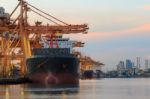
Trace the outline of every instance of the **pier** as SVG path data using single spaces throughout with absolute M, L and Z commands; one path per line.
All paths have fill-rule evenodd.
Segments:
M 0 78 L 0 85 L 8 85 L 17 84 L 21 84 L 30 83 L 29 79 L 26 77 L 20 77 L 16 78 L 8 77 L 2 77 L 4 78 Z

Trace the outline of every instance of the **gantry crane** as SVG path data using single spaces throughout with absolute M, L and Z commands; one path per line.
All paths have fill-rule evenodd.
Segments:
M 21 68 L 21 72 L 23 75 L 26 74 L 26 59 L 30 57 L 32 57 L 32 49 L 34 48 L 38 48 L 42 47 L 39 43 L 39 38 L 41 35 L 45 35 L 49 36 L 50 35 L 54 35 L 59 32 L 59 33 L 63 34 L 78 33 L 87 33 L 88 27 L 86 24 L 80 25 L 74 25 L 68 24 L 49 14 L 41 10 L 30 4 L 24 0 L 18 0 L 19 2 L 18 4 L 9 16 L 8 15 L 6 19 L 0 16 L 0 25 L 0 47 L 1 45 L 0 55 L 1 65 L 3 69 L 3 75 L 7 76 L 8 74 L 9 69 L 12 68 L 13 64 L 13 60 L 18 60 L 22 63 L 20 64 Z M 35 24 L 36 25 L 30 25 L 30 23 L 28 21 L 28 12 L 31 11 L 42 17 L 55 24 L 56 25 L 42 25 L 42 22 L 37 21 Z M 20 7 L 20 12 L 17 18 L 13 20 L 11 18 L 16 10 L 19 9 Z M 82 47 L 84 43 L 78 42 L 75 45 L 75 46 Z
M 82 73 L 87 70 L 92 70 L 96 67 L 101 67 L 105 65 L 106 64 L 101 63 L 103 62 L 93 60 L 91 57 L 82 55 L 82 53 L 77 51 L 74 53 L 79 59 L 80 61 L 80 67 L 81 73 Z

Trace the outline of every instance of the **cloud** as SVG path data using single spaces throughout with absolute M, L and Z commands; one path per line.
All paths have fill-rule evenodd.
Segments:
M 150 54 L 146 54 L 145 57 L 145 59 L 149 59 L 150 61 Z
M 143 9 L 146 10 L 150 10 L 150 5 L 144 5 Z
M 86 41 L 89 40 L 97 40 L 110 39 L 119 38 L 130 37 L 128 36 L 132 37 L 135 36 L 133 37 L 138 36 L 146 36 L 144 35 L 149 36 L 150 34 L 150 22 L 149 24 L 145 24 L 140 26 L 135 27 L 123 30 L 108 32 L 91 32 L 87 34 L 80 34 L 74 35 L 76 34 L 71 34 L 70 37 L 74 39 L 74 38 L 77 39 Z

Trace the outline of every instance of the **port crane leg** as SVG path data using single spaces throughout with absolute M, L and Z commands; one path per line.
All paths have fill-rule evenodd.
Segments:
M 20 14 L 21 16 L 19 22 L 20 30 L 21 42 L 23 53 L 23 57 L 21 69 L 21 71 L 24 75 L 26 72 L 26 59 L 31 56 L 30 45 L 30 44 L 27 32 L 24 28 L 27 24 L 27 9 L 25 4 L 23 0 L 20 0 L 21 8 L 20 6 L 21 13 Z M 24 15 L 25 13 L 25 17 L 24 19 Z

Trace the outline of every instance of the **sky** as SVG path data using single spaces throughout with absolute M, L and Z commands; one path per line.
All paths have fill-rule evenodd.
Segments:
M 89 26 L 88 34 L 73 34 L 65 36 L 70 38 L 73 39 L 85 42 L 85 47 L 80 49 L 80 51 L 98 61 L 100 61 L 104 63 L 105 64 L 104 68 L 108 70 L 115 69 L 117 64 L 121 60 L 125 61 L 127 59 L 131 59 L 136 65 L 136 57 L 141 57 L 141 63 L 144 67 L 144 60 L 147 59 L 150 61 L 150 0 L 27 0 L 29 3 L 48 13 L 49 13 L 62 20 L 70 24 L 88 24 Z M 19 0 L 0 0 L 0 6 L 3 6 L 6 10 L 6 12 L 11 12 L 14 8 L 18 1 Z M 30 20 L 37 21 L 37 20 L 47 22 L 47 21 L 39 17 L 35 17 L 35 15 L 31 13 L 31 17 Z

